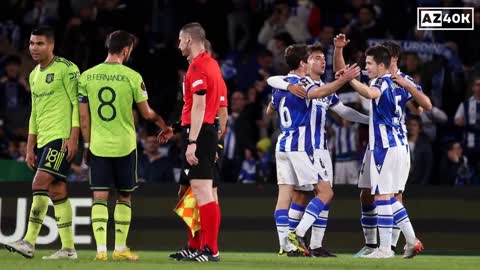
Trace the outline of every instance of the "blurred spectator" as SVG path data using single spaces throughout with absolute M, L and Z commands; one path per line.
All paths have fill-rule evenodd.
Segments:
M 241 0 L 232 0 L 233 10 L 227 15 L 228 27 L 228 34 L 230 51 L 244 51 L 246 48 L 251 38 L 251 29 L 250 25 L 248 5 L 247 1 Z
M 21 35 L 20 28 L 14 21 L 10 20 L 4 22 L 0 22 L 0 42 L 5 42 L 18 51 L 21 47 Z
M 273 41 L 267 48 L 272 51 L 273 57 L 273 67 L 276 74 L 285 74 L 289 72 L 289 68 L 286 63 L 284 54 L 287 47 L 295 43 L 294 41 L 288 32 L 281 32 L 274 35 Z
M 372 5 L 362 5 L 358 11 L 357 18 L 355 18 L 345 30 L 347 34 L 352 36 L 354 38 L 361 38 L 366 40 L 374 38 L 381 38 L 385 37 L 385 30 L 383 24 L 377 22 L 376 17 L 376 11 Z
M 18 142 L 18 147 L 17 149 L 18 153 L 18 157 L 15 159 L 20 162 L 25 162 L 27 149 L 27 141 L 25 138 L 21 138 Z
M 324 25 L 316 38 L 312 39 L 309 43 L 311 44 L 320 43 L 324 50 L 325 59 L 326 63 L 324 77 L 323 82 L 330 82 L 334 80 L 333 63 L 333 51 L 334 53 L 333 39 L 335 35 L 335 28 L 330 25 Z
M 407 182 L 410 184 L 428 184 L 431 182 L 431 178 L 433 166 L 433 158 L 432 147 L 430 142 L 428 138 L 422 131 L 422 123 L 420 118 L 416 116 L 411 115 L 408 119 L 407 124 L 407 129 L 408 141 L 411 164 L 409 175 Z
M 239 67 L 238 72 L 236 86 L 241 90 L 245 91 L 254 84 L 255 81 L 266 76 L 268 77 L 273 74 L 273 55 L 271 51 L 264 49 L 257 51 L 254 60 L 243 64 Z
M 34 4 L 31 10 L 27 11 L 23 18 L 24 24 L 31 28 L 36 25 L 54 25 L 58 17 L 57 13 L 57 9 L 58 3 L 57 1 L 49 0 L 50 1 L 44 0 L 34 0 L 33 2 Z
M 263 45 L 269 48 L 273 47 L 271 44 L 275 35 L 281 32 L 286 32 L 293 38 L 294 42 L 299 43 L 305 42 L 310 36 L 309 31 L 308 33 L 306 22 L 297 16 L 290 14 L 290 10 L 288 5 L 288 1 L 284 0 L 276 0 L 272 14 L 265 22 L 258 35 L 258 42 Z
M 257 162 L 254 156 L 252 149 L 248 148 L 244 151 L 245 155 L 245 159 L 242 162 L 240 172 L 238 177 L 238 181 L 243 184 L 251 184 L 256 183 L 256 164 Z
M 231 113 L 228 119 L 228 124 L 227 131 L 224 138 L 224 143 L 223 168 L 222 168 L 224 180 L 228 182 L 236 181 L 237 177 L 238 177 L 241 164 L 244 158 L 244 153 L 246 148 L 253 146 L 258 137 L 258 130 L 256 126 L 255 118 L 252 113 L 254 107 L 250 103 L 247 107 L 245 95 L 239 91 L 235 91 L 232 95 L 230 104 L 231 108 Z
M 454 141 L 447 144 L 447 152 L 444 156 L 440 163 L 439 170 L 439 174 L 437 178 L 438 184 L 445 185 L 461 185 L 470 183 L 472 173 L 469 165 L 468 158 L 463 155 L 463 148 L 459 142 Z
M 139 171 L 139 177 L 143 179 L 147 182 L 156 183 L 174 183 L 173 170 L 173 159 L 169 157 L 169 145 L 164 146 L 160 147 L 159 143 L 155 135 L 150 135 L 145 138 L 144 150 L 139 159 L 139 167 L 142 167 Z
M 5 60 L 5 74 L 0 79 L 0 113 L 4 118 L 10 130 L 14 133 L 19 133 L 25 136 L 28 120 L 30 108 L 29 86 L 25 78 L 20 74 L 19 69 L 21 64 L 19 56 L 10 55 Z M 23 129 L 23 132 L 19 131 Z
M 431 111 L 422 112 L 420 115 L 421 121 L 422 119 L 423 132 L 429 139 L 432 143 L 433 142 L 437 139 L 437 125 L 444 125 L 448 122 L 448 117 L 446 113 L 440 109 L 434 106 Z
M 10 159 L 9 150 L 9 139 L 5 131 L 4 122 L 4 120 L 0 118 L 0 158 L 3 159 Z
M 463 128 L 465 151 L 470 163 L 474 167 L 475 180 L 480 177 L 480 106 L 480 77 L 476 77 L 473 81 L 472 85 L 473 95 L 465 101 L 460 104 L 455 115 L 455 124 Z
M 271 168 L 275 165 L 274 164 L 271 157 L 269 154 L 269 150 L 271 147 L 271 142 L 269 138 L 264 138 L 257 142 L 256 149 L 258 158 L 257 162 L 256 171 L 257 184 L 263 184 L 274 181 L 271 181 L 272 176 L 272 172 Z
M 335 146 L 334 144 L 335 163 L 334 184 L 345 184 L 356 185 L 358 182 L 358 173 L 360 168 L 359 155 L 359 123 L 353 123 L 347 120 L 339 119 L 342 122 L 333 121 L 331 127 L 335 135 Z
M 67 176 L 67 181 L 70 182 L 84 182 L 89 181 L 88 176 L 88 168 L 84 163 L 72 162 L 71 166 L 71 172 L 72 173 Z

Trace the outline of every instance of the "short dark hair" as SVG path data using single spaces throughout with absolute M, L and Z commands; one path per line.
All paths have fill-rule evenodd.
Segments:
M 130 47 L 136 45 L 136 37 L 132 34 L 128 32 L 122 30 L 118 30 L 109 34 L 106 40 L 105 44 L 108 49 L 109 54 L 117 54 L 121 52 L 125 47 Z
M 324 53 L 324 51 L 323 47 L 320 43 L 317 43 L 313 44 L 308 46 L 308 47 L 310 54 L 314 52 L 319 52 Z
M 192 22 L 185 25 L 181 28 L 181 32 L 188 33 L 192 38 L 193 39 L 199 41 L 204 41 L 206 38 L 206 34 L 204 29 L 200 23 L 196 22 Z
M 6 66 L 12 64 L 21 65 L 21 58 L 17 55 L 11 54 L 6 56 L 3 62 L 4 66 Z
M 395 42 L 391 41 L 386 41 L 382 43 L 382 46 L 386 47 L 388 50 L 392 58 L 393 57 L 399 57 L 401 53 L 401 49 L 400 45 Z
M 387 48 L 383 46 L 379 45 L 371 47 L 370 47 L 366 50 L 365 55 L 368 56 L 372 56 L 377 65 L 383 63 L 387 69 L 390 65 L 391 60 L 391 56 Z
M 290 70 L 294 70 L 298 68 L 300 64 L 301 61 L 307 63 L 309 55 L 309 50 L 307 46 L 308 45 L 300 44 L 295 44 L 288 46 L 285 50 L 285 58 L 286 62 L 290 69 Z
M 47 25 L 39 25 L 32 30 L 31 35 L 45 36 L 48 40 L 53 41 L 55 40 L 55 32 L 53 28 Z
M 463 147 L 462 143 L 459 141 L 452 139 L 451 139 L 447 141 L 447 151 L 448 151 L 452 150 L 454 145 L 457 144 L 458 144 L 462 147 Z

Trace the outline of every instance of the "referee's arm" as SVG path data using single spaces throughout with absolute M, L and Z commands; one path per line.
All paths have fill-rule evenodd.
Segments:
M 193 100 L 191 114 L 191 123 L 189 135 L 189 140 L 194 141 L 196 141 L 203 123 L 206 106 L 206 90 L 198 90 L 200 91 L 196 91 L 193 95 Z

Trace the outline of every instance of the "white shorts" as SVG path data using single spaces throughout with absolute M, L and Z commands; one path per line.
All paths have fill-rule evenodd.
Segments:
M 398 193 L 401 179 L 403 176 L 407 166 L 407 160 L 409 160 L 405 146 L 390 147 L 392 148 L 375 149 L 371 151 L 370 162 L 371 194 L 379 194 L 381 195 Z
M 315 149 L 314 152 L 314 156 L 316 161 L 318 161 L 317 165 L 317 169 L 320 180 L 330 182 L 330 185 L 334 184 L 333 183 L 333 168 L 330 153 L 328 150 L 320 149 Z
M 283 184 L 295 186 L 295 190 L 311 191 L 313 187 L 312 185 L 318 183 L 320 177 L 319 176 L 317 166 L 319 166 L 317 159 L 312 157 L 313 161 L 310 158 L 306 152 L 276 152 L 277 183 L 279 185 Z
M 372 185 L 371 186 L 370 172 L 370 168 L 371 150 L 367 149 L 365 152 L 362 163 L 360 167 L 360 169 L 358 181 L 358 188 L 363 189 L 370 189 Z
M 359 168 L 360 170 L 359 162 L 356 160 L 352 160 L 350 161 L 337 161 L 335 164 L 335 168 L 334 183 L 335 185 L 339 184 L 343 184 L 356 185 L 358 182 L 358 178 Z
M 405 160 L 406 162 L 402 165 L 404 166 L 399 175 L 400 177 L 398 188 L 397 192 L 402 192 L 405 190 L 405 186 L 407 182 L 409 175 L 411 164 L 410 154 L 410 150 L 408 145 L 401 147 L 404 149 L 406 157 L 405 156 Z

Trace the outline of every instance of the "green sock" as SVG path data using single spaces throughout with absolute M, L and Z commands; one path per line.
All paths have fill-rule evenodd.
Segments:
M 94 199 L 91 211 L 92 226 L 93 232 L 96 242 L 97 247 L 97 251 L 106 251 L 107 237 L 108 210 L 107 205 L 107 200 L 101 199 Z
M 72 227 L 72 208 L 69 199 L 65 197 L 65 199 L 54 201 L 54 207 L 55 217 L 57 224 L 58 229 L 62 244 L 62 249 L 74 249 L 74 243 Z
M 33 190 L 33 197 L 29 219 L 28 225 L 27 232 L 24 239 L 35 247 L 36 240 L 39 234 L 45 216 L 48 209 L 49 200 L 48 191 L 46 190 Z
M 131 218 L 131 203 L 127 201 L 117 201 L 114 213 L 115 225 L 115 249 L 122 251 L 126 246 L 126 242 L 129 230 Z

